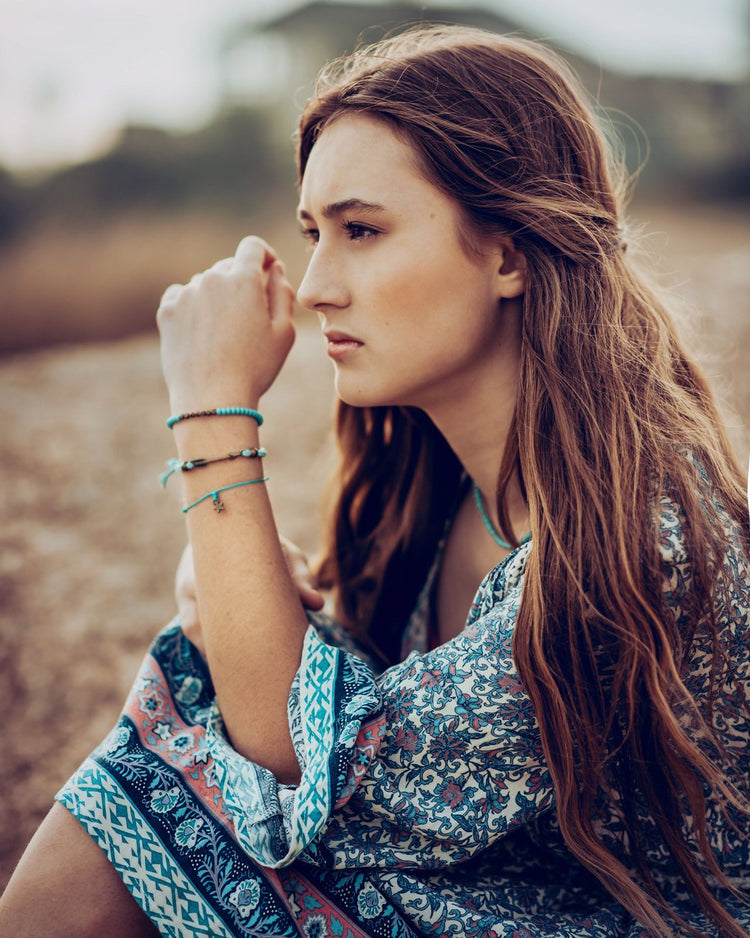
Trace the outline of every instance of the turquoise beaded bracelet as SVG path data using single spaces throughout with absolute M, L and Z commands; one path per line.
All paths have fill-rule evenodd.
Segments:
M 263 416 L 256 410 L 250 408 L 240 407 L 223 407 L 174 415 L 169 417 L 166 422 L 168 428 L 171 429 L 178 423 L 182 421 L 197 417 L 220 416 L 245 416 L 253 418 L 260 427 L 263 423 Z

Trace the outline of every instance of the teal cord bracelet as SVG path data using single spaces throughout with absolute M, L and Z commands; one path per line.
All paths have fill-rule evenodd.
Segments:
M 265 458 L 268 454 L 264 448 L 250 447 L 221 457 L 211 458 L 198 458 L 180 462 L 176 459 L 167 460 L 167 470 L 158 477 L 162 487 L 166 487 L 169 478 L 176 472 L 185 472 L 200 468 L 216 463 L 227 461 L 232 461 L 238 458 Z
M 476 483 L 473 483 L 473 492 L 476 505 L 481 518 L 486 529 L 495 542 L 499 546 L 506 550 L 513 551 L 513 546 L 503 539 L 497 531 L 487 514 L 481 492 Z M 532 537 L 530 532 L 521 539 L 520 544 L 526 543 Z
M 179 422 L 198 417 L 221 416 L 245 416 L 253 418 L 260 427 L 263 423 L 263 416 L 256 410 L 250 408 L 240 407 L 223 407 L 174 415 L 169 417 L 166 422 L 168 428 L 171 429 Z
M 191 509 L 207 499 L 211 498 L 213 502 L 213 508 L 218 514 L 226 508 L 219 493 L 240 487 L 260 483 L 264 483 L 268 481 L 268 477 L 263 477 L 236 483 L 221 487 L 216 490 L 207 493 L 188 505 L 183 507 L 181 510 L 184 515 Z

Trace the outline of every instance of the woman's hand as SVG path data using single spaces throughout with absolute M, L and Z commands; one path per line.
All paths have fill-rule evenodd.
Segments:
M 175 595 L 178 611 L 178 617 L 184 634 L 199 650 L 205 657 L 205 652 L 196 595 L 192 547 L 188 544 L 182 554 L 175 577 Z M 291 576 L 303 606 L 308 609 L 318 612 L 323 606 L 325 601 L 323 595 L 317 588 L 315 578 L 311 570 L 306 556 L 301 549 L 288 539 L 281 537 L 282 550 Z
M 164 293 L 157 315 L 161 339 L 162 365 L 170 396 L 170 405 L 174 413 L 228 406 L 257 407 L 260 397 L 273 383 L 294 341 L 293 312 L 294 292 L 285 277 L 284 268 L 275 252 L 258 237 L 246 237 L 240 243 L 234 257 L 222 260 L 184 285 L 172 285 Z
M 311 569 L 306 555 L 298 546 L 288 539 L 281 535 L 280 540 L 286 564 L 303 606 L 307 609 L 314 611 L 318 611 L 322 609 L 325 603 L 324 597 L 317 586 L 317 581 Z

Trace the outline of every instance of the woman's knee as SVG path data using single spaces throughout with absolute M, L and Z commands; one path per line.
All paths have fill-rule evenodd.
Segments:
M 159 934 L 133 899 L 105 855 L 74 817 L 59 804 L 55 804 L 27 848 L 0 902 L 0 938 L 30 938 L 41 935 L 65 938 L 108 935 L 152 938 Z

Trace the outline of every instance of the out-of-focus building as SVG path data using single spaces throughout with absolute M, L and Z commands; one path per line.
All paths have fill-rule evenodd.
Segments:
M 631 172 L 648 157 L 638 190 L 680 194 L 688 192 L 716 197 L 750 196 L 750 81 L 693 80 L 689 77 L 662 75 L 632 75 L 604 68 L 577 52 L 558 46 L 557 50 L 571 63 L 590 92 L 609 114 L 624 143 Z M 482 7 L 444 6 L 428 11 L 412 2 L 335 2 L 331 0 L 313 0 L 283 14 L 263 20 L 237 23 L 224 37 L 220 58 L 224 96 L 230 105 L 259 99 L 277 109 L 279 131 L 287 140 L 300 106 L 308 95 L 318 68 L 328 60 L 351 50 L 360 42 L 373 41 L 388 33 L 422 22 L 462 23 L 498 32 L 539 38 L 522 23 Z M 265 78 L 258 84 L 259 65 Z

